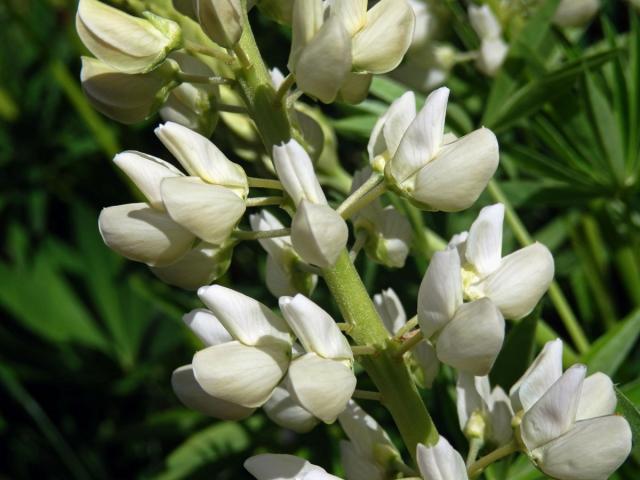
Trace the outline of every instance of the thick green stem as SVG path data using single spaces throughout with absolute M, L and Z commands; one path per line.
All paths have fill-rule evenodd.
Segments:
M 353 326 L 349 334 L 358 345 L 375 345 L 381 350 L 377 356 L 363 357 L 359 360 L 377 387 L 382 397 L 382 402 L 390 411 L 408 449 L 414 459 L 418 442 L 432 446 L 438 440 L 438 434 L 434 424 L 412 380 L 406 365 L 401 359 L 395 357 L 399 348 L 397 343 L 392 341 L 379 316 L 372 301 L 346 251 L 344 251 L 334 267 L 323 271 L 323 276 L 346 321 Z

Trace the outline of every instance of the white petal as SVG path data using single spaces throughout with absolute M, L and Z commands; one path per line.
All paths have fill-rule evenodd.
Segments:
M 160 210 L 164 210 L 160 189 L 161 182 L 164 178 L 171 177 L 178 177 L 184 175 L 172 165 L 156 157 L 139 152 L 131 151 L 125 151 L 115 156 L 113 160 L 120 169 L 124 171 L 131 180 L 140 190 L 145 196 L 150 205 L 154 208 Z
M 434 254 L 420 286 L 418 297 L 418 320 L 425 338 L 429 338 L 452 319 L 457 309 L 462 303 L 462 282 L 459 257 L 456 250 L 445 250 Z
M 259 347 L 246 346 L 237 341 L 230 342 L 209 347 L 196 353 L 192 363 L 196 380 L 207 393 L 218 398 L 250 408 L 261 406 L 266 402 L 287 371 L 289 363 L 289 352 L 278 345 L 263 345 Z
M 233 48 L 240 39 L 243 31 L 242 14 L 242 6 L 240 0 L 196 0 L 196 7 L 199 23 L 204 31 L 214 42 L 223 47 L 229 49 Z
M 441 361 L 457 369 L 479 376 L 488 374 L 491 369 L 500 350 L 504 339 L 504 319 L 494 304 L 488 299 L 482 299 L 470 303 L 464 304 L 458 309 L 453 319 L 444 327 L 435 344 L 437 355 Z
M 632 439 L 631 430 L 627 421 L 623 417 L 611 415 L 578 422 L 570 431 L 533 452 L 533 457 L 542 471 L 556 478 L 564 480 L 606 480 L 621 466 L 631 451 Z
M 393 268 L 399 268 L 403 267 L 410 250 L 410 247 L 413 236 L 413 230 L 408 219 L 393 206 L 389 205 L 383 209 L 379 216 L 379 225 L 375 225 L 379 229 L 378 236 L 379 242 L 375 244 L 377 248 L 375 254 L 371 256 L 386 266 Z M 370 255 L 369 250 L 366 252 Z
M 270 343 L 291 344 L 291 339 L 289 331 L 284 321 L 263 304 L 254 299 L 232 289 L 218 285 L 213 285 L 198 289 L 198 295 L 201 300 L 213 313 L 232 336 L 246 345 L 258 345 Z
M 155 133 L 168 150 L 177 158 L 190 175 L 199 177 L 206 182 L 227 187 L 238 193 L 241 197 L 246 198 L 248 191 L 247 177 L 242 167 L 231 161 L 209 140 L 200 134 L 181 125 L 172 122 L 168 122 L 155 128 Z
M 324 2 L 321 0 L 296 0 L 293 5 L 292 20 L 292 38 L 290 56 L 288 62 L 288 69 L 293 72 L 299 57 L 303 49 L 322 27 L 324 14 Z
M 440 369 L 440 362 L 437 357 L 435 349 L 429 341 L 425 340 L 419 343 L 411 350 L 416 360 L 422 371 L 423 375 L 424 383 L 427 388 L 431 388 L 432 385 Z
M 396 451 L 396 448 L 391 441 L 384 429 L 354 401 L 350 400 L 345 409 L 338 417 L 341 426 L 347 436 L 353 444 L 357 452 L 362 456 L 368 457 L 372 459 L 375 458 L 376 445 L 385 445 Z
M 491 425 L 490 438 L 498 447 L 509 442 L 513 436 L 512 420 L 514 413 L 512 409 L 509 397 L 503 389 L 498 386 L 492 390 L 490 400 L 490 417 Z
M 297 59 L 294 70 L 296 77 L 297 86 L 304 92 L 317 98 L 324 103 L 331 103 L 336 97 L 347 76 L 351 69 L 351 38 L 338 17 L 330 17 L 314 37 L 303 49 Z
M 289 390 L 289 382 L 287 376 L 285 379 L 274 391 L 270 398 L 263 407 L 266 414 L 274 423 L 299 433 L 306 433 L 313 429 L 320 421 L 294 400 Z
M 233 242 L 219 246 L 204 242 L 200 242 L 197 246 L 171 265 L 160 267 L 152 267 L 151 271 L 161 280 L 167 284 L 188 290 L 196 290 L 200 287 L 211 283 L 222 276 L 229 269 L 233 251 Z
M 161 192 L 165 207 L 172 219 L 206 242 L 218 245 L 226 241 L 246 210 L 245 202 L 229 189 L 220 186 L 208 184 L 196 177 L 181 177 L 179 178 L 166 178 L 161 185 Z
M 180 28 L 175 22 L 152 15 L 149 16 L 154 22 L 133 16 L 96 0 L 80 0 L 76 17 L 76 29 L 80 38 L 86 47 L 99 59 L 124 73 L 142 73 L 150 70 L 165 58 L 167 52 L 179 46 L 180 38 Z
M 442 435 L 435 446 L 427 447 L 422 444 L 417 444 L 417 461 L 421 475 L 426 479 L 433 480 L 468 480 L 467 471 L 464 461 L 461 456 L 449 443 Z
M 454 212 L 469 208 L 477 199 L 482 192 L 497 169 L 499 158 L 498 144 L 495 135 L 489 129 L 481 128 L 442 148 L 431 162 L 419 171 L 415 179 L 415 189 L 412 194 L 413 198 L 434 210 Z
M 175 370 L 172 375 L 171 382 L 173 390 L 180 401 L 187 407 L 209 416 L 220 419 L 227 420 L 239 420 L 247 417 L 253 413 L 254 409 L 241 406 L 212 396 L 206 393 L 200 386 L 196 380 L 191 365 L 185 365 Z
M 353 38 L 353 69 L 360 71 L 365 71 L 378 74 L 388 72 L 394 69 L 400 64 L 411 43 L 415 22 L 415 15 L 407 2 L 402 0 L 382 0 L 367 12 L 366 27 L 357 33 Z
M 614 414 L 617 403 L 617 399 L 613 383 L 610 377 L 603 373 L 598 372 L 587 377 L 583 383 L 582 392 L 577 411 L 576 420 L 581 420 Z
M 356 73 L 350 72 L 347 75 L 340 89 L 337 99 L 338 101 L 351 104 L 358 104 L 362 102 L 367 98 L 373 78 L 373 74 L 367 73 Z
M 481 39 L 496 37 L 501 35 L 501 27 L 499 22 L 495 15 L 489 6 L 485 5 L 478 7 L 471 5 L 468 10 L 469 17 L 471 25 Z
M 449 242 L 447 246 L 448 249 L 456 249 L 458 252 L 461 259 L 466 259 L 466 243 L 469 235 L 467 231 L 465 231 L 460 233 L 453 235 Z
M 279 219 L 266 209 L 262 209 L 259 213 L 250 215 L 250 224 L 253 231 L 265 231 L 282 229 L 286 227 L 281 223 Z M 291 248 L 291 242 L 289 236 L 258 240 L 260 244 L 271 256 L 278 257 L 283 249 Z
M 211 346 L 232 341 L 233 338 L 220 322 L 209 310 L 203 309 L 195 309 L 183 316 L 183 320 L 196 336 L 198 336 L 206 346 Z
M 125 124 L 133 124 L 143 121 L 157 110 L 177 84 L 175 78 L 178 65 L 171 61 L 166 61 L 150 72 L 138 74 L 131 74 L 123 73 L 97 59 L 82 56 L 81 82 L 83 91 L 93 107 L 108 117 Z
M 105 243 L 112 249 L 126 258 L 152 265 L 168 265 L 177 260 L 189 251 L 195 239 L 193 234 L 171 219 L 167 214 L 149 207 L 147 203 L 135 203 L 104 208 L 101 212 L 98 221 L 101 235 Z
M 348 239 L 349 231 L 346 223 L 338 213 L 327 205 L 318 205 L 303 200 L 299 206 L 291 225 L 291 238 L 295 250 L 305 262 L 313 264 L 323 268 L 328 268 L 334 265 L 345 247 Z
M 322 468 L 312 464 L 301 458 L 290 455 L 276 454 L 263 454 L 251 457 L 245 461 L 244 466 L 257 480 L 340 480 L 339 478 L 329 474 Z
M 483 413 L 488 412 L 488 406 L 487 401 L 490 394 L 490 389 L 489 380 L 487 376 L 478 377 L 461 371 L 458 374 L 456 385 L 456 406 L 461 432 L 465 430 L 469 418 L 474 412 Z
M 498 269 L 479 283 L 478 287 L 499 307 L 506 319 L 518 319 L 530 313 L 547 290 L 554 276 L 554 262 L 553 257 L 547 247 L 536 242 L 503 258 Z
M 353 35 L 365 26 L 367 17 L 367 0 L 330 0 L 330 14 L 338 16 L 349 33 L 351 35 Z
M 279 304 L 282 312 L 287 322 L 307 352 L 313 352 L 327 359 L 344 360 L 353 360 L 353 356 L 348 342 L 337 326 L 333 318 L 324 310 L 304 295 L 299 294 L 294 297 L 280 297 Z
M 428 96 L 424 106 L 410 124 L 400 142 L 393 158 L 388 164 L 389 172 L 397 183 L 401 183 L 415 174 L 431 160 L 441 146 L 443 139 L 447 103 L 450 89 L 442 87 L 433 92 Z
M 555 382 L 559 379 L 562 374 L 562 351 L 563 345 L 561 339 L 557 339 L 546 343 L 542 350 L 520 379 L 511 387 L 510 392 L 511 401 L 515 412 L 524 409 L 525 411 L 530 409 Z
M 291 384 L 291 392 L 295 399 L 306 409 L 326 423 L 333 423 L 337 417 L 345 408 L 355 389 L 356 379 L 353 371 L 342 362 L 325 359 L 313 353 L 308 353 L 292 361 L 288 373 Z
M 561 0 L 555 12 L 552 20 L 554 24 L 563 27 L 580 27 L 585 25 L 595 16 L 601 5 L 599 0 Z
M 304 199 L 317 204 L 327 204 L 326 198 L 316 176 L 314 168 L 311 159 L 308 154 L 304 149 L 296 140 L 293 139 L 282 145 L 277 145 L 273 147 L 273 158 L 277 174 L 285 190 L 296 206 Z
M 499 203 L 482 209 L 470 228 L 468 237 L 466 241 L 465 254 L 466 259 L 480 276 L 485 276 L 491 273 L 500 266 L 502 246 L 502 240 L 504 213 L 504 205 Z
M 389 287 L 389 289 L 384 290 L 379 294 L 374 295 L 373 299 L 376 309 L 389 333 L 393 335 L 405 324 L 407 320 L 405 311 L 397 295 L 393 289 Z
M 340 447 L 340 457 L 346 480 L 385 480 L 385 472 L 382 467 L 374 462 L 372 458 L 361 456 L 352 442 L 341 440 L 339 445 Z
M 402 138 L 408 127 L 414 119 L 416 115 L 415 96 L 412 91 L 407 91 L 392 103 L 386 112 L 377 121 L 371 134 L 368 147 L 369 158 L 371 162 L 377 156 L 383 154 L 388 151 L 390 156 L 394 155 Z
M 527 448 L 531 451 L 541 446 L 567 432 L 574 424 L 586 370 L 586 366 L 578 364 L 570 367 L 525 414 L 522 419 L 521 428 L 522 439 Z
M 509 46 L 502 38 L 499 37 L 495 38 L 488 38 L 482 40 L 479 54 L 476 63 L 477 68 L 486 75 L 491 77 L 495 76 L 507 57 Z

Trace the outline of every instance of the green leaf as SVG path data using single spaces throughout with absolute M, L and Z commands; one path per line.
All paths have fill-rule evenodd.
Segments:
M 348 137 L 352 137 L 359 140 L 367 141 L 378 117 L 371 115 L 360 115 L 358 116 L 351 116 L 333 121 L 332 124 L 338 134 Z
M 408 90 L 406 86 L 396 81 L 384 76 L 375 75 L 373 79 L 370 89 L 371 94 L 389 103 L 393 102 Z
M 587 365 L 589 373 L 602 372 L 610 376 L 614 376 L 618 369 L 622 364 L 633 347 L 640 334 L 640 309 L 636 309 L 625 319 L 617 324 L 605 334 L 596 341 L 581 361 Z
M 204 466 L 212 464 L 226 457 L 240 452 L 246 449 L 250 443 L 249 436 L 239 423 L 232 422 L 220 422 L 193 435 L 169 455 L 166 462 L 167 466 L 166 470 L 154 478 L 158 480 L 172 480 L 190 478 L 198 470 Z
M 539 48 L 545 37 L 548 34 L 552 24 L 551 20 L 561 0 L 546 0 L 543 4 L 539 6 L 516 37 L 512 41 L 512 46 L 510 50 L 510 56 L 528 57 Z
M 619 389 L 616 386 L 616 393 L 618 400 L 617 411 L 625 417 L 629 423 L 632 432 L 634 447 L 632 451 L 634 455 L 640 454 L 640 411 L 636 405 Z
M 504 342 L 503 347 L 494 365 L 490 374 L 491 383 L 494 385 L 500 385 L 507 391 L 526 370 L 533 358 L 535 343 L 535 335 L 540 309 L 536 308 L 532 313 L 514 325 L 509 332 Z

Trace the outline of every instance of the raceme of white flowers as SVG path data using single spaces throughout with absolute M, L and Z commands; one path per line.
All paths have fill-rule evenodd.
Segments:
M 351 268 L 361 248 L 372 261 L 389 268 L 402 268 L 410 258 L 415 231 L 397 203 L 380 194 L 398 195 L 423 211 L 459 212 L 472 206 L 487 186 L 499 163 L 499 146 L 495 134 L 484 126 L 460 137 L 444 132 L 449 91 L 445 86 L 431 92 L 419 112 L 413 91 L 397 98 L 374 125 L 367 148 L 369 165 L 353 175 L 350 194 L 339 208 L 320 182 L 327 176 L 319 164 L 332 130 L 311 114 L 308 105 L 294 102 L 302 92 L 322 102 L 359 102 L 367 96 L 373 75 L 392 71 L 409 55 L 427 51 L 438 57 L 439 83 L 461 58 L 451 46 L 436 43 L 444 16 L 436 4 L 404 0 L 353 0 L 263 0 L 257 7 L 293 29 L 287 76 L 275 68 L 262 86 L 283 103 L 273 106 L 294 124 L 288 133 L 254 155 L 277 179 L 252 178 L 208 139 L 225 113 L 221 100 L 233 99 L 225 112 L 242 112 L 248 96 L 240 94 L 237 78 L 215 77 L 217 69 L 239 75 L 252 64 L 242 46 L 249 28 L 245 2 L 238 0 L 180 1 L 180 11 L 191 19 L 180 24 L 149 12 L 136 17 L 96 0 L 80 0 L 76 20 L 78 35 L 93 57 L 82 57 L 82 89 L 96 109 L 121 123 L 137 123 L 158 112 L 165 121 L 154 132 L 182 169 L 162 159 L 136 151 L 121 152 L 113 160 L 137 188 L 143 201 L 104 208 L 98 219 L 103 242 L 120 255 L 145 264 L 165 283 L 196 291 L 205 307 L 188 312 L 182 319 L 203 344 L 189 363 L 174 370 L 170 384 L 183 405 L 209 416 L 227 420 L 245 419 L 260 407 L 273 423 L 300 433 L 338 421 L 346 437 L 339 446 L 347 480 L 382 480 L 403 474 L 430 480 L 465 480 L 478 474 L 472 457 L 468 465 L 445 437 L 436 435 L 429 444 L 418 443 L 412 454 L 415 466 L 406 465 L 391 436 L 353 400 L 358 396 L 386 404 L 383 392 L 356 391 L 356 357 L 369 354 L 372 363 L 381 355 L 407 371 L 412 387 L 430 388 L 437 378 L 456 378 L 456 405 L 460 428 L 470 447 L 523 451 L 542 472 L 560 480 L 604 480 L 630 455 L 631 433 L 628 421 L 614 413 L 617 401 L 611 378 L 599 372 L 586 377 L 586 367 L 577 364 L 562 372 L 562 342 L 550 341 L 508 394 L 488 377 L 504 342 L 506 319 L 516 321 L 531 313 L 553 281 L 555 261 L 547 248 L 538 242 L 503 256 L 502 237 L 505 208 L 501 203 L 482 208 L 467 232 L 456 234 L 444 249 L 433 254 L 419 286 L 415 317 L 409 320 L 399 296 L 391 287 L 372 297 L 369 312 L 381 322 L 380 345 L 350 345 L 354 320 L 340 324 L 310 298 L 320 278 L 328 279 L 341 266 Z M 265 283 L 279 312 L 236 290 L 212 283 L 227 272 L 238 241 L 256 238 L 266 253 Z M 478 69 L 488 76 L 496 75 L 507 57 L 506 19 L 488 6 L 469 6 L 468 18 L 480 41 L 480 49 L 472 55 Z M 323 468 L 291 455 L 263 454 L 248 458 L 244 467 L 257 479 L 337 479 Z M 599 2 L 561 1 L 553 21 L 561 27 L 585 25 L 599 7 Z M 263 133 L 249 108 L 229 124 L 233 131 L 247 130 L 255 141 Z M 198 29 L 206 55 L 198 56 L 186 39 L 191 28 Z M 281 196 L 250 197 L 250 187 L 277 190 Z M 246 216 L 246 209 L 257 206 L 273 206 Z

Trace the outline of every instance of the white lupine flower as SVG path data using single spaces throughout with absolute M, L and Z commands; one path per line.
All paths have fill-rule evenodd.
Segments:
M 192 365 L 184 365 L 173 372 L 171 381 L 174 392 L 180 401 L 187 407 L 213 417 L 228 420 L 236 420 L 244 418 L 252 414 L 255 409 L 246 407 L 217 398 L 205 392 L 195 379 Z M 217 345 L 232 341 L 233 339 L 219 321 L 210 311 L 203 309 L 198 309 L 190 312 L 183 317 L 184 322 L 206 346 Z
M 350 441 L 341 441 L 340 445 L 342 465 L 345 470 L 347 480 L 385 480 L 388 464 L 393 458 L 400 459 L 400 454 L 382 427 L 355 402 L 351 399 L 346 408 L 338 417 L 341 426 Z
M 396 293 L 393 289 L 389 288 L 378 294 L 375 294 L 373 298 L 374 305 L 386 328 L 391 335 L 396 335 L 399 330 L 404 326 L 407 320 L 405 311 Z M 440 362 L 437 357 L 434 347 L 428 340 L 423 340 L 411 349 L 411 353 L 422 372 L 423 382 L 426 387 L 430 388 L 440 368 Z
M 90 52 L 103 62 L 122 72 L 131 74 L 148 72 L 161 63 L 169 52 L 179 47 L 181 42 L 181 28 L 174 22 L 148 12 L 144 14 L 146 18 L 138 18 L 96 0 L 80 0 L 76 17 L 76 27 L 79 37 Z
M 439 360 L 459 370 L 479 376 L 488 374 L 500 350 L 504 337 L 504 319 L 500 312 L 490 299 L 486 298 L 462 304 L 462 284 L 460 262 L 457 250 L 451 249 L 434 254 L 421 284 L 418 296 L 418 320 L 422 331 L 426 339 L 435 337 L 434 344 Z
M 613 415 L 616 405 L 613 383 L 603 374 L 597 373 L 585 378 L 586 366 L 574 365 L 562 375 L 562 342 L 558 339 L 547 344 L 521 379 L 516 382 L 510 392 L 514 410 L 521 410 L 518 415 L 522 419 L 519 428 L 522 443 L 533 463 L 545 473 L 560 480 L 605 480 L 624 462 L 631 449 L 631 432 L 628 422 L 621 416 Z
M 450 212 L 462 210 L 472 205 L 484 189 L 497 168 L 499 157 L 496 137 L 489 129 L 481 128 L 461 138 L 449 142 L 444 134 L 446 108 L 449 89 L 443 87 L 429 94 L 423 109 L 416 115 L 412 95 L 405 94 L 393 103 L 383 124 L 378 130 L 382 130 L 387 151 L 390 158 L 384 169 L 389 185 L 421 208 L 429 210 L 440 210 Z M 383 147 L 370 147 L 370 151 L 377 155 L 384 154 Z M 382 145 L 380 141 L 373 141 L 374 146 Z
M 291 353 L 291 334 L 283 320 L 258 301 L 225 287 L 215 285 L 208 287 L 203 287 L 197 292 L 200 298 L 224 327 L 233 340 L 210 346 L 196 353 L 192 363 L 196 380 L 205 392 L 218 398 L 249 408 L 253 408 L 263 405 L 269 398 L 284 376 L 289 365 Z
M 196 13 L 202 29 L 214 42 L 223 47 L 229 49 L 233 48 L 240 39 L 243 30 L 242 11 L 241 0 L 194 0 Z
M 286 236 L 258 240 L 260 244 L 268 254 L 266 269 L 266 286 L 275 297 L 294 295 L 298 293 L 310 294 L 317 282 L 317 276 L 303 271 L 297 267 L 302 261 L 295 251 L 290 236 Z M 284 225 L 266 209 L 257 214 L 250 215 L 250 223 L 253 231 L 265 231 L 283 229 Z
M 210 141 L 196 132 L 175 123 L 169 122 L 155 129 L 156 134 L 162 142 L 184 167 L 191 176 L 165 179 L 161 185 L 161 193 L 164 206 L 172 219 L 206 242 L 219 245 L 227 240 L 246 209 L 245 201 L 248 190 L 248 185 L 246 175 L 240 166 L 232 162 Z
M 245 461 L 244 466 L 257 480 L 341 480 L 340 478 L 328 473 L 324 469 L 296 456 L 280 454 L 263 454 L 251 457 Z
M 95 58 L 87 57 L 82 57 L 82 68 L 80 77 L 83 91 L 94 108 L 110 118 L 124 124 L 131 124 L 141 122 L 153 114 L 163 103 L 178 84 L 176 77 L 178 66 L 176 62 L 169 60 L 165 61 L 158 67 L 146 73 L 130 74 L 124 73 Z
M 554 24 L 560 27 L 581 27 L 590 22 L 592 18 L 596 15 L 600 7 L 600 0 L 561 0 L 553 16 L 552 20 Z
M 364 248 L 366 253 L 374 260 L 388 267 L 399 268 L 403 266 L 409 253 L 413 232 L 409 221 L 393 206 L 383 207 L 379 199 L 377 198 L 352 217 L 357 236 L 358 232 L 367 236 Z M 367 180 L 371 174 L 371 169 L 367 168 L 355 173 L 352 184 L 351 191 L 353 192 Z
M 465 296 L 472 300 L 488 297 L 497 305 L 506 319 L 519 319 L 530 313 L 549 287 L 554 275 L 554 260 L 548 249 L 538 242 L 502 257 L 502 236 L 504 213 L 504 205 L 495 204 L 482 209 L 468 232 L 455 237 L 449 245 L 450 248 L 456 248 L 461 254 L 463 266 L 462 278 Z
M 356 379 L 352 369 L 353 357 L 349 344 L 329 314 L 303 295 L 298 294 L 294 297 L 281 297 L 280 308 L 286 320 L 307 353 L 292 361 L 288 371 L 289 390 L 299 404 L 325 423 L 332 423 L 345 408 L 355 388 Z
M 477 377 L 467 373 L 459 372 L 456 387 L 457 396 L 456 401 L 458 417 L 461 429 L 469 439 L 476 438 L 489 441 L 499 446 L 507 444 L 514 434 L 511 425 L 513 414 L 509 398 L 502 388 L 498 386 L 491 390 L 488 376 Z
M 467 470 L 463 459 L 460 454 L 456 451 L 444 437 L 440 436 L 436 445 L 428 447 L 422 444 L 417 444 L 417 461 L 420 472 L 424 479 L 433 480 L 468 480 Z
M 169 265 L 158 267 L 150 267 L 152 273 L 165 283 L 188 290 L 196 290 L 204 285 L 208 285 L 225 274 L 230 265 L 235 241 L 228 241 L 221 245 L 215 245 L 205 242 L 201 242 L 175 262 Z
M 291 383 L 288 375 L 275 390 L 269 400 L 263 405 L 263 409 L 267 415 L 274 423 L 299 433 L 306 433 L 312 429 L 321 421 L 297 401 L 297 398 L 293 392 Z M 294 352 L 293 360 L 297 358 Z
M 346 245 L 348 238 L 348 228 L 346 223 L 338 213 L 329 206 L 315 173 L 311 158 L 297 141 L 291 140 L 285 144 L 273 146 L 273 158 L 277 174 L 285 190 L 297 209 L 291 225 L 291 238 L 294 249 L 305 261 L 326 269 L 334 264 Z
M 138 152 L 128 151 L 116 155 L 114 161 L 130 178 L 146 198 L 149 203 L 137 203 L 108 207 L 102 210 L 99 217 L 99 229 L 104 242 L 112 249 L 126 258 L 153 266 L 165 266 L 174 263 L 190 250 L 195 239 L 194 235 L 170 218 L 165 211 L 160 192 L 160 184 L 166 178 L 179 178 L 183 174 L 170 164 L 160 159 Z
M 488 76 L 494 76 L 503 64 L 508 52 L 508 46 L 504 41 L 502 37 L 502 29 L 498 20 L 488 5 L 479 6 L 469 5 L 468 12 L 471 25 L 478 35 L 481 41 L 480 49 L 476 63 L 477 68 L 483 73 Z
M 210 85 L 183 83 L 171 91 L 164 105 L 159 110 L 160 117 L 166 122 L 174 122 L 196 131 L 208 137 L 213 131 L 218 119 L 218 114 L 214 110 L 214 101 L 220 94 L 218 85 Z M 205 64 L 195 57 L 182 52 L 174 52 L 168 57 L 180 64 L 180 70 L 188 74 L 200 75 L 209 77 L 214 75 L 213 71 Z

